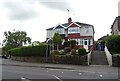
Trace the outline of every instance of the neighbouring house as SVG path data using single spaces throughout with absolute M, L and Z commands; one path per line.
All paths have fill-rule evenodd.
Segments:
M 96 50 L 100 50 L 104 51 L 105 43 L 105 39 L 106 41 L 107 37 L 109 37 L 109 34 L 106 35 L 98 39 L 96 43 L 95 44 L 94 43 L 95 47 Z
M 120 35 L 120 16 L 119 16 L 117 17 L 116 17 L 111 27 L 111 34 L 114 35 Z
M 57 26 L 46 29 L 47 33 L 46 41 L 47 40 L 48 40 L 52 38 L 55 32 L 57 32 L 61 35 L 62 41 L 62 45 L 64 42 L 65 41 L 72 40 L 76 40 L 77 44 L 76 43 L 76 48 L 84 48 L 88 51 L 93 49 L 94 37 L 94 32 L 95 34 L 94 30 L 94 26 L 92 25 L 79 22 L 72 22 L 72 19 L 70 18 L 68 18 L 68 22 L 63 24 L 58 24 Z
M 2 53 L 2 48 L 0 48 L 0 56 Z

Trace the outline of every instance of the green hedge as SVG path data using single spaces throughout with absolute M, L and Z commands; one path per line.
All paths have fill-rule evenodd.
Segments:
M 87 54 L 86 49 L 82 48 L 81 48 L 79 49 L 78 50 L 78 55 L 82 56 Z
M 52 51 L 50 55 L 52 56 L 56 55 L 60 55 L 60 52 L 56 50 Z
M 108 49 L 112 54 L 119 53 L 120 53 L 120 35 L 112 35 L 108 37 L 107 37 L 106 41 L 106 45 Z
M 15 48 L 8 51 L 11 51 L 11 55 L 14 56 L 36 56 L 45 57 L 46 55 L 46 50 L 48 55 L 46 56 L 49 56 L 49 51 L 50 53 L 49 46 L 45 44 L 44 45 L 34 46 L 26 46 L 18 48 Z

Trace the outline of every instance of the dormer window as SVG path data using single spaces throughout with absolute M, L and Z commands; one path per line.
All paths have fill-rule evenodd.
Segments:
M 68 34 L 80 33 L 80 28 L 78 27 L 72 27 L 68 28 Z

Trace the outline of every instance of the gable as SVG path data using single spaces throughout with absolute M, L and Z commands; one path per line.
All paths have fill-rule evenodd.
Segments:
M 72 23 L 68 26 L 68 28 L 71 27 L 82 27 L 80 25 L 74 22 Z
M 79 27 L 75 24 L 73 24 L 69 27 Z
M 55 28 L 55 29 L 60 28 L 65 28 L 59 25 L 56 27 Z

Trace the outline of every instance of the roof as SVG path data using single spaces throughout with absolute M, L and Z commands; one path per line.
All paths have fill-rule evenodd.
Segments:
M 117 17 L 116 17 L 111 27 L 111 29 L 112 29 L 116 21 L 117 23 L 118 21 L 118 29 L 120 32 L 120 16 L 119 16 Z
M 53 30 L 54 27 L 50 27 L 52 28 L 45 29 L 48 30 Z
M 52 30 L 58 28 L 63 28 L 67 29 L 71 24 L 72 23 L 68 24 L 70 23 L 63 23 L 65 24 L 61 24 L 51 28 L 45 29 L 48 30 Z M 74 24 L 82 26 L 92 26 L 92 27 L 94 26 L 89 24 L 77 22 L 71 22 Z M 93 27 L 93 29 L 94 29 L 94 28 Z
M 61 25 L 65 26 L 63 27 L 67 27 L 71 24 L 65 23 Z
M 92 25 L 84 23 L 76 22 L 75 21 L 76 24 L 84 26 L 87 25 L 88 26 L 92 26 Z M 63 26 L 67 27 L 71 24 L 65 23 L 61 25 L 63 25 Z
M 103 40 L 104 40 L 110 35 L 108 34 L 98 39 L 98 41 Z
M 63 28 L 64 28 L 64 26 L 60 24 L 56 26 L 52 29 Z
M 92 26 L 92 25 L 84 23 L 76 22 L 74 23 L 77 23 L 78 25 L 87 26 Z
M 120 15 L 118 18 L 118 29 L 120 32 Z

